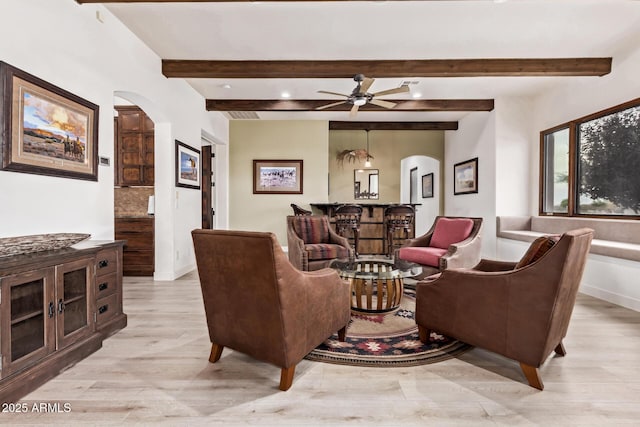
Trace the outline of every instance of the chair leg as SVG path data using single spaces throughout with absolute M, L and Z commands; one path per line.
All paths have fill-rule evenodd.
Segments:
M 210 362 L 213 363 L 217 362 L 220 359 L 224 346 L 214 343 L 212 343 L 212 347 L 209 359 Z
M 420 325 L 418 325 L 418 329 L 419 337 L 420 341 L 426 344 L 430 343 L 430 337 L 431 331 L 432 330 Z
M 540 377 L 538 368 L 520 362 L 520 366 L 530 386 L 537 389 L 542 390 L 545 388 Z
M 282 368 L 281 371 L 281 377 L 280 382 L 279 389 L 283 391 L 286 391 L 291 387 L 294 375 L 295 369 L 295 365 L 294 365 L 287 368 Z
M 562 340 L 555 349 L 555 353 L 560 356 L 564 356 L 566 355 L 566 351 L 562 342 Z
M 344 342 L 346 338 L 346 330 L 347 326 L 345 325 L 344 327 L 339 330 L 338 331 L 338 337 L 339 341 Z

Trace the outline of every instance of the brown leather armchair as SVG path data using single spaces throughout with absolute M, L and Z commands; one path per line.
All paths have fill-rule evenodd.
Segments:
M 489 350 L 518 361 L 530 385 L 541 390 L 543 386 L 538 369 L 553 350 L 560 356 L 566 355 L 562 342 L 566 334 L 593 235 L 593 230 L 585 228 L 566 232 L 559 240 L 545 237 L 537 239 L 519 263 L 482 260 L 474 269 L 447 269 L 435 280 L 418 282 L 416 289 L 416 305 L 415 318 L 419 328 L 420 339 L 426 343 L 432 330 L 476 346 Z
M 420 264 L 423 270 L 420 276 L 423 278 L 449 268 L 470 268 L 474 266 L 480 261 L 481 245 L 481 234 L 483 218 L 478 217 L 455 217 L 437 216 L 430 230 L 422 236 L 410 240 L 399 249 L 395 250 L 395 258 Z
M 327 269 L 310 273 L 297 270 L 289 263 L 274 234 L 269 233 L 215 230 L 193 230 L 192 235 L 212 348 L 209 361 L 213 363 L 219 360 L 224 346 L 281 367 L 280 389 L 284 391 L 291 386 L 296 365 L 304 356 L 338 330 L 338 339 L 344 341 L 346 328 L 350 320 L 350 289 L 334 270 Z
M 287 228 L 288 254 L 290 262 L 298 269 L 304 271 L 311 271 L 328 267 L 331 262 L 336 259 L 349 259 L 354 258 L 354 252 L 349 243 L 348 239 L 337 234 L 330 226 L 328 217 L 324 215 L 298 215 L 294 216 L 287 216 Z

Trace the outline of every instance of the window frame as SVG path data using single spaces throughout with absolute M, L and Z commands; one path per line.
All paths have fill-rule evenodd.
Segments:
M 577 148 L 578 150 L 578 129 L 581 124 L 625 110 L 636 107 L 640 107 L 640 98 L 636 98 L 632 100 L 582 117 L 544 130 L 540 132 L 539 159 L 539 205 L 538 212 L 539 216 L 577 217 L 584 218 L 615 219 L 619 219 L 640 220 L 640 214 L 636 215 L 609 215 L 587 214 L 578 213 L 576 207 L 577 206 L 578 192 L 577 186 L 579 162 Z M 545 137 L 548 135 L 564 129 L 569 129 L 569 154 L 568 199 L 568 208 L 566 213 L 544 211 L 545 189 L 545 161 L 546 157 L 545 146 Z

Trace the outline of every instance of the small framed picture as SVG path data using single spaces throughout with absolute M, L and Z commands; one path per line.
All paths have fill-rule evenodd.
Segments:
M 303 160 L 253 160 L 253 194 L 303 194 Z
M 465 194 L 478 193 L 478 158 L 471 159 L 454 165 L 454 195 L 460 195 Z
M 189 146 L 175 139 L 176 151 L 176 186 L 180 187 L 196 189 L 200 189 L 200 151 Z
M 428 174 L 422 175 L 422 198 L 433 198 L 434 196 L 433 189 L 434 191 L 434 184 L 433 180 L 434 176 L 433 172 Z

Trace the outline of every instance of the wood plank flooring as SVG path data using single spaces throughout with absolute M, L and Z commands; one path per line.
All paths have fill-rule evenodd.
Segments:
M 287 393 L 278 390 L 280 369 L 226 349 L 216 365 L 208 363 L 210 348 L 197 276 L 193 273 L 173 282 L 157 282 L 144 278 L 124 278 L 124 308 L 129 317 L 128 327 L 105 341 L 102 349 L 69 369 L 22 400 L 31 409 L 26 413 L 0 413 L 0 424 L 21 425 L 282 425 L 302 426 L 329 425 L 423 426 L 428 425 L 594 425 L 640 425 L 640 314 L 584 295 L 579 296 L 565 343 L 566 357 L 551 357 L 540 370 L 546 389 L 541 392 L 528 386 L 517 363 L 480 349 L 475 349 L 455 359 L 430 365 L 401 368 L 362 368 L 303 361 L 297 367 L 293 385 Z M 35 412 L 32 405 L 44 403 L 70 404 L 70 412 Z

